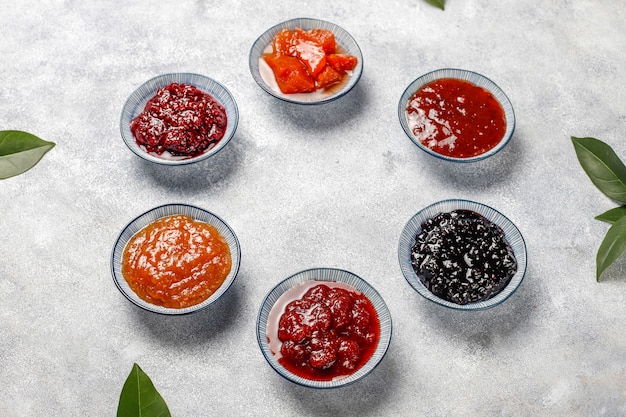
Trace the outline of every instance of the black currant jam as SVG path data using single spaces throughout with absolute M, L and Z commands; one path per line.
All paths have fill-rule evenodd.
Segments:
M 460 209 L 439 214 L 423 223 L 411 251 L 411 261 L 413 268 L 421 281 L 435 296 L 459 305 L 487 300 L 499 293 L 510 281 L 517 269 L 517 262 L 511 246 L 506 240 L 502 229 L 481 215 L 471 210 Z

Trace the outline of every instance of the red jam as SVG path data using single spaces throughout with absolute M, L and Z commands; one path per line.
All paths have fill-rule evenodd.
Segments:
M 130 129 L 138 144 L 145 147 L 147 152 L 162 155 L 166 152 L 173 156 L 194 157 L 213 147 L 223 138 L 227 125 L 227 116 L 224 107 L 212 96 L 191 85 L 173 83 L 158 89 L 156 95 L 147 102 L 143 112 L 131 121 Z
M 313 29 L 306 31 L 297 27 L 294 31 L 284 29 L 276 34 L 272 42 L 272 51 L 264 54 L 263 58 L 272 70 L 279 88 L 283 94 L 310 93 L 320 89 L 326 89 L 341 84 L 349 76 L 348 72 L 354 69 L 358 63 L 357 58 L 351 55 L 340 53 L 334 34 L 328 29 Z
M 504 111 L 497 99 L 487 90 L 464 80 L 449 78 L 436 80 L 426 84 L 416 91 L 410 99 L 406 111 L 408 125 L 416 139 L 425 146 L 442 155 L 459 158 L 468 158 L 480 155 L 495 147 L 502 139 L 506 130 L 506 121 Z
M 296 375 L 311 380 L 326 381 L 344 378 L 361 368 L 371 357 L 376 349 L 380 335 L 380 324 L 374 307 L 368 298 L 352 287 L 338 282 L 328 282 L 310 281 L 293 288 L 282 296 L 273 308 L 268 321 L 268 340 L 273 353 L 284 367 Z
M 122 264 L 122 273 L 132 290 L 141 298 L 150 303 L 169 308 L 185 308 L 201 303 L 210 297 L 222 284 L 230 272 L 232 261 L 228 244 L 216 228 L 209 224 L 195 220 L 185 215 L 174 215 L 159 219 L 137 232 L 130 240 L 124 250 Z

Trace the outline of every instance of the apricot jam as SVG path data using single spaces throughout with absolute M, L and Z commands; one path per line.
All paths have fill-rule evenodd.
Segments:
M 174 215 L 159 219 L 137 232 L 130 240 L 124 250 L 122 262 L 122 273 L 132 290 L 142 299 L 150 303 L 169 308 L 184 308 L 198 304 L 209 298 L 222 284 L 231 270 L 232 262 L 229 246 L 216 228 L 206 223 L 197 221 L 186 215 Z
M 273 37 L 271 52 L 264 53 L 262 57 L 272 70 L 279 88 L 283 94 L 312 93 L 319 89 L 326 89 L 343 83 L 358 63 L 357 57 L 341 53 L 332 31 L 325 29 L 317 29 L 305 30 L 296 27 L 295 30 L 283 29 Z

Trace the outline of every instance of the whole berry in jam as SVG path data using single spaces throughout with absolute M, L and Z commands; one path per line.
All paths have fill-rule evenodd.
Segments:
M 376 348 L 380 332 L 377 314 L 371 302 L 359 292 L 323 284 L 316 284 L 307 290 L 302 297 L 288 303 L 279 319 L 278 328 L 278 338 L 281 342 L 279 362 L 288 369 L 305 378 L 316 380 L 328 380 L 349 375 L 366 363 Z

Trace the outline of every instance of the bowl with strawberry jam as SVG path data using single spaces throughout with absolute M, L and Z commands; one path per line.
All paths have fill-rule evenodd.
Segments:
M 285 378 L 300 385 L 315 388 L 337 388 L 356 382 L 370 373 L 383 359 L 391 340 L 392 326 L 390 313 L 384 301 L 377 291 L 361 278 L 345 270 L 329 268 L 317 268 L 300 272 L 284 280 L 270 291 L 263 302 L 257 321 L 257 339 L 264 357 L 275 371 Z
M 168 204 L 149 210 L 133 220 L 123 229 L 115 243 L 112 255 L 111 266 L 114 282 L 123 295 L 132 303 L 148 311 L 168 315 L 183 315 L 199 311 L 211 305 L 224 295 L 233 282 L 238 272 L 241 255 L 239 242 L 233 230 L 217 215 L 198 207 L 182 204 Z
M 335 100 L 347 94 L 359 81 L 363 68 L 363 58 L 359 46 L 349 33 L 335 24 L 322 20 L 307 18 L 297 18 L 276 25 L 265 32 L 254 42 L 249 55 L 249 65 L 252 76 L 260 87 L 273 96 L 284 101 L 299 104 L 320 104 Z
M 145 82 L 134 91 L 124 104 L 120 122 L 121 135 L 125 143 L 132 152 L 145 160 L 163 165 L 184 165 L 201 161 L 213 156 L 227 145 L 235 133 L 238 123 L 238 107 L 232 95 L 222 84 L 204 75 L 188 73 L 171 73 L 157 76 Z
M 470 71 L 459 69 L 440 69 L 421 76 L 412 82 L 405 90 L 400 99 L 398 106 L 398 115 L 401 126 L 409 138 L 421 149 L 431 155 L 444 160 L 456 162 L 473 162 L 482 160 L 491 156 L 503 149 L 512 137 L 515 126 L 515 116 L 511 102 L 499 86 L 483 75 Z

